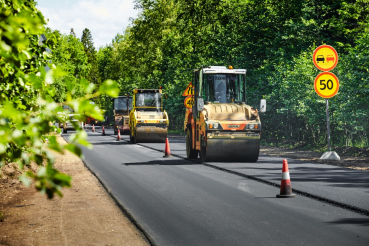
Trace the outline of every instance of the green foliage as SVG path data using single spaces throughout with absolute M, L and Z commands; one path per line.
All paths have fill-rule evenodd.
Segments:
M 83 155 L 78 143 L 90 147 L 90 145 L 86 140 L 87 134 L 77 126 L 77 132 L 71 135 L 69 144 L 62 146 L 57 143 L 55 136 L 49 135 L 59 130 L 51 123 L 55 121 L 65 121 L 62 106 L 67 105 L 82 117 L 91 116 L 97 119 L 102 119 L 101 110 L 96 106 L 91 104 L 90 100 L 104 95 L 115 96 L 119 93 L 116 83 L 110 80 L 105 82 L 93 92 L 95 85 L 82 78 L 75 78 L 76 73 L 82 76 L 89 71 L 85 56 L 78 51 L 78 40 L 72 35 L 64 36 L 57 32 L 48 31 L 49 38 L 41 44 L 39 40 L 40 34 L 47 32 L 44 28 L 45 22 L 44 17 L 35 7 L 34 0 L 0 0 L 0 80 L 0 168 L 7 162 L 16 162 L 21 169 L 32 162 L 37 163 L 40 167 L 36 174 L 29 171 L 19 178 L 24 184 L 30 185 L 33 180 L 37 189 L 46 194 L 48 198 L 52 198 L 55 193 L 61 197 L 61 187 L 70 187 L 71 177 L 61 173 L 53 167 L 54 158 L 50 151 L 52 150 L 62 153 L 67 149 L 79 156 Z M 46 52 L 46 48 L 55 49 L 55 57 Z M 46 73 L 44 66 L 49 65 L 52 69 Z M 62 94 L 57 94 L 60 88 L 64 89 Z M 48 62 L 55 59 L 56 65 Z
M 54 39 L 55 43 L 52 48 L 52 61 L 56 66 L 64 71 L 64 74 L 55 79 L 53 84 L 51 85 L 55 90 L 54 100 L 58 102 L 62 102 L 66 100 L 67 92 L 67 88 L 65 85 L 66 83 L 79 84 L 78 81 L 82 78 L 87 77 L 89 73 L 91 68 L 91 64 L 89 63 L 87 55 L 84 51 L 84 47 L 80 40 L 73 35 L 74 34 L 66 35 L 60 34 L 58 30 L 53 31 L 48 28 L 46 31 L 46 35 L 48 39 Z M 79 85 L 74 89 L 76 89 L 75 96 L 84 96 L 84 91 Z
M 92 35 L 89 29 L 85 28 L 82 35 L 81 40 L 84 50 L 88 60 L 88 62 L 91 66 L 91 67 L 87 76 L 87 79 L 93 83 L 98 85 L 100 84 L 100 80 L 98 68 L 97 57 L 96 51 L 94 46 L 93 41 Z

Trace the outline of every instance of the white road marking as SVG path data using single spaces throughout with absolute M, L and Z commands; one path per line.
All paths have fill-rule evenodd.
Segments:
M 248 183 L 240 182 L 238 186 L 238 189 L 248 193 L 251 193 L 249 186 L 246 184 Z

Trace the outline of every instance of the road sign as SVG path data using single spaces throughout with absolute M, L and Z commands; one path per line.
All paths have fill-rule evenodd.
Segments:
M 194 86 L 193 88 L 192 82 L 190 82 L 187 87 L 185 91 L 183 92 L 182 96 L 193 96 L 194 94 Z
M 338 55 L 336 51 L 332 46 L 326 45 L 321 45 L 314 51 L 313 56 L 313 61 L 315 66 L 320 70 L 325 71 L 329 71 L 336 67 L 336 66 L 338 62 Z
M 314 84 L 314 88 L 317 94 L 322 97 L 325 98 L 330 98 L 336 95 L 339 89 L 339 81 L 337 77 L 332 73 L 328 72 L 323 72 L 318 75 L 315 79 Z
M 188 108 L 192 108 L 194 104 L 195 103 L 194 98 L 193 96 L 189 96 L 185 98 L 184 103 L 185 107 Z

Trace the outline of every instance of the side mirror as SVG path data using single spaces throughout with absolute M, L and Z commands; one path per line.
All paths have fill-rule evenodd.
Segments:
M 261 99 L 260 104 L 260 112 L 262 113 L 266 112 L 266 99 Z
M 197 111 L 202 111 L 204 108 L 204 102 L 203 98 L 198 98 L 197 101 Z

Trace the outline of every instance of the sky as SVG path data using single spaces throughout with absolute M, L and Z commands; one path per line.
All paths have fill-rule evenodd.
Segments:
M 87 27 L 91 32 L 96 49 L 97 49 L 111 43 L 115 36 L 119 33 L 123 34 L 127 26 L 131 23 L 130 18 L 136 18 L 138 15 L 138 10 L 134 10 L 134 0 L 36 0 L 37 4 L 37 7 L 49 21 L 47 26 L 54 30 L 58 30 L 64 34 L 69 34 L 72 27 L 77 37 L 81 38 L 83 30 Z

